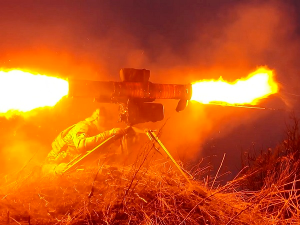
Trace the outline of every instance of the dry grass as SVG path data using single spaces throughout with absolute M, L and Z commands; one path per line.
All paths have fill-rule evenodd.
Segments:
M 46 176 L 42 177 L 32 174 L 26 179 L 22 179 L 8 186 L 1 186 L 1 202 L 0 219 L 1 223 L 40 224 L 228 224 L 262 224 L 263 220 L 254 208 L 246 201 L 242 201 L 240 196 L 245 194 L 228 191 L 234 189 L 235 181 L 217 190 L 209 190 L 195 180 L 192 186 L 166 162 L 147 169 L 142 168 L 137 171 L 130 167 L 118 167 L 101 166 L 99 171 L 95 168 L 91 168 L 64 176 Z M 240 214 L 245 208 L 248 212 Z
M 241 183 L 245 181 L 249 175 L 245 175 L 236 179 L 217 189 L 210 189 L 211 183 L 203 184 L 192 179 L 192 186 L 168 163 L 158 163 L 150 169 L 142 168 L 136 169 L 132 167 L 113 167 L 101 165 L 97 168 L 90 168 L 67 175 L 61 176 L 40 176 L 40 172 L 30 173 L 14 182 L 1 186 L 0 219 L 1 223 L 22 224 L 300 224 L 299 213 L 299 191 L 295 188 L 296 180 L 291 183 L 279 186 L 273 185 L 256 192 L 244 191 L 238 191 Z M 286 185 L 292 185 L 291 190 L 285 190 Z
M 291 190 L 292 195 L 287 199 L 281 187 L 274 186 L 255 192 L 238 191 L 241 183 L 250 175 L 242 176 L 216 189 L 211 189 L 212 181 L 204 184 L 191 178 L 192 186 L 188 183 L 180 173 L 168 162 L 157 162 L 145 167 L 132 166 L 128 167 L 115 167 L 104 165 L 79 171 L 63 176 L 41 175 L 38 167 L 26 175 L 19 176 L 17 180 L 10 183 L 4 182 L 0 189 L 0 222 L 10 224 L 294 224 L 300 223 L 297 196 L 295 188 Z M 282 214 L 287 208 L 294 214 L 285 220 Z M 199 173 L 200 168 L 193 171 Z
M 300 176 L 300 142 L 299 121 L 296 117 L 292 116 L 292 124 L 287 127 L 286 137 L 284 141 L 275 148 L 263 151 L 257 156 L 248 157 L 248 167 L 246 173 L 248 177 L 241 186 L 250 190 L 256 190 L 249 194 L 248 202 L 260 202 L 255 204 L 255 209 L 259 211 L 265 220 L 271 224 L 300 224 Z
M 157 154 L 151 145 L 144 149 L 132 166 L 110 166 L 102 161 L 95 166 L 61 176 L 47 174 L 43 174 L 41 167 L 27 168 L 13 176 L 3 178 L 0 184 L 0 224 L 7 224 L 146 224 L 252 224 L 300 224 L 300 195 L 298 175 L 300 164 L 299 156 L 300 136 L 295 134 L 298 126 L 285 142 L 274 151 L 270 151 L 254 160 L 252 166 L 246 168 L 234 179 L 225 185 L 212 188 L 217 182 L 214 178 L 201 182 L 208 167 L 196 166 L 189 172 L 190 181 L 189 183 L 169 161 L 155 160 L 153 156 Z M 251 189 L 251 182 L 255 181 L 258 175 L 261 180 L 259 188 Z

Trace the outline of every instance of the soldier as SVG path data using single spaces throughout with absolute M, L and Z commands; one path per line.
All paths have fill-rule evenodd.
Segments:
M 46 161 L 46 170 L 53 172 L 57 174 L 61 174 L 66 168 L 67 163 L 69 162 L 78 155 L 94 148 L 110 137 L 114 135 L 124 135 L 127 129 L 118 128 L 114 128 L 110 130 L 105 130 L 107 122 L 107 114 L 104 108 L 100 108 L 95 111 L 92 116 L 66 129 L 60 133 L 52 143 L 52 149 L 48 155 Z

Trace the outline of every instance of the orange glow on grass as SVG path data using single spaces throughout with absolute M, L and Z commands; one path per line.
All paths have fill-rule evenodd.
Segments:
M 0 112 L 1 114 L 10 112 L 11 111 L 27 112 L 33 109 L 41 107 L 49 106 L 53 106 L 64 96 L 68 94 L 68 82 L 65 80 L 59 78 L 42 75 L 35 75 L 29 72 L 25 72 L 20 70 L 12 70 L 10 71 L 0 71 Z
M 206 80 L 195 82 L 192 86 L 192 96 L 191 100 L 194 100 L 204 104 L 207 104 L 216 102 L 220 103 L 221 102 L 228 104 L 248 104 L 255 105 L 259 100 L 277 92 L 279 87 L 273 78 L 273 72 L 267 68 L 261 67 L 254 72 L 250 74 L 247 78 L 237 80 L 231 83 L 224 81 L 221 76 L 218 80 Z

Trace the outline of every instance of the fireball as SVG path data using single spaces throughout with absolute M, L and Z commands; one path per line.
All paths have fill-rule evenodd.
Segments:
M 273 71 L 266 68 L 262 67 L 253 72 L 246 78 L 237 80 L 231 83 L 224 81 L 221 76 L 218 80 L 205 80 L 196 82 L 192 84 L 192 91 L 193 93 L 191 99 L 199 102 L 204 104 L 208 104 L 216 102 L 220 103 L 221 102 L 231 105 L 238 104 L 247 104 L 254 105 L 258 103 L 258 101 L 270 95 L 278 92 L 278 86 L 274 79 Z
M 68 94 L 68 81 L 59 78 L 43 75 L 36 75 L 29 72 L 25 72 L 20 70 L 12 70 L 10 71 L 0 71 L 0 113 L 6 113 L 10 111 L 14 111 L 25 112 L 29 111 L 33 109 L 48 106 L 53 106 L 64 96 Z

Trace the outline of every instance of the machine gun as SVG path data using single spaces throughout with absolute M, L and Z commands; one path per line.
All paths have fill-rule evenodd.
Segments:
M 164 108 L 162 104 L 158 103 L 152 103 L 157 99 L 178 99 L 179 101 L 176 110 L 177 112 L 181 111 L 186 107 L 188 102 L 191 98 L 192 92 L 192 88 L 191 84 L 184 85 L 172 84 L 157 84 L 149 81 L 151 71 L 144 69 L 125 68 L 120 70 L 120 74 L 121 82 L 80 80 L 72 79 L 69 80 L 69 97 L 93 98 L 99 102 L 105 103 L 109 102 L 112 103 L 116 103 L 120 105 L 120 120 L 130 126 L 141 123 L 150 122 L 156 122 L 164 119 Z

